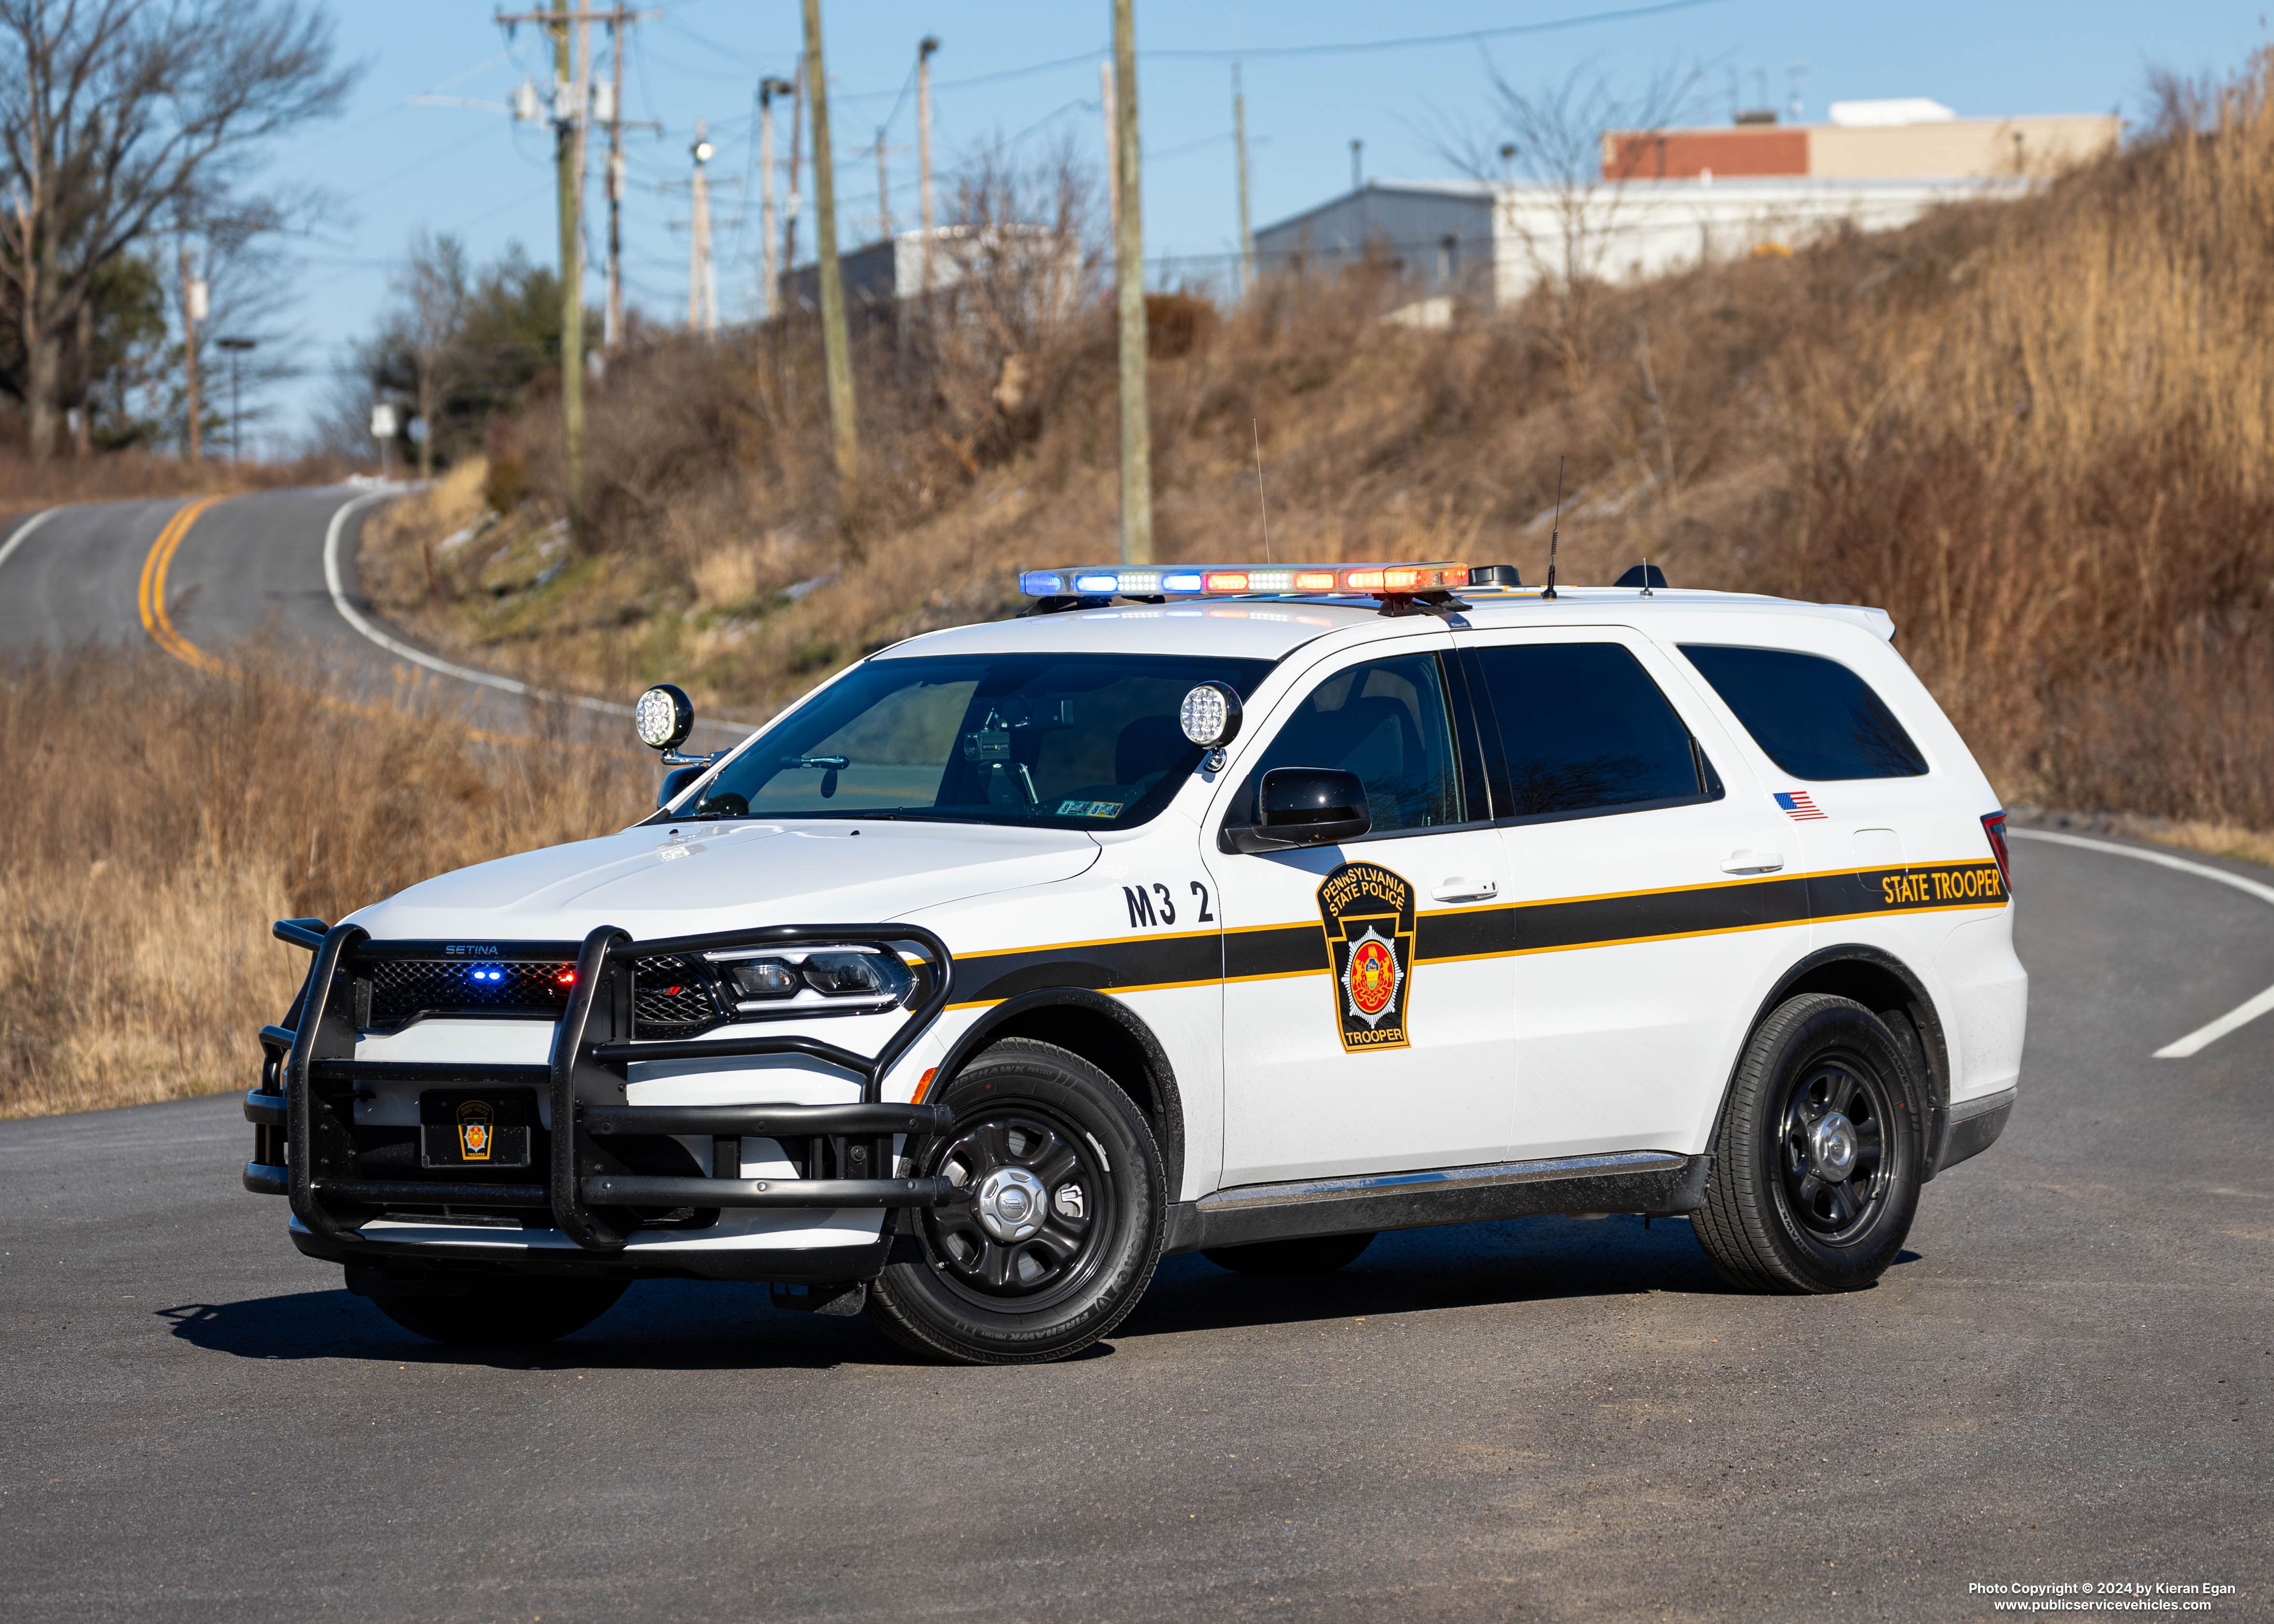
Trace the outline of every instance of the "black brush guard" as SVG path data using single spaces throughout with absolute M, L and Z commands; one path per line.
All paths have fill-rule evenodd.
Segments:
M 576 981 L 556 1027 L 548 1065 L 463 1065 L 354 1061 L 358 1033 L 341 973 L 370 940 L 360 926 L 292 919 L 275 925 L 276 938 L 312 951 L 310 972 L 282 1026 L 262 1028 L 262 1086 L 247 1094 L 244 1113 L 255 1126 L 255 1154 L 243 1177 L 248 1190 L 289 1195 L 293 1214 L 312 1234 L 337 1245 L 360 1242 L 354 1226 L 389 1207 L 549 1210 L 554 1225 L 588 1252 L 621 1252 L 629 1238 L 630 1209 L 930 1207 L 960 1196 L 950 1180 L 867 1176 L 749 1180 L 738 1177 L 743 1138 L 807 1140 L 809 1172 L 828 1161 L 854 1175 L 891 1170 L 893 1137 L 935 1134 L 953 1125 L 948 1107 L 883 1101 L 883 1080 L 950 1001 L 953 957 L 937 936 L 915 925 L 777 926 L 645 942 L 605 925 L 591 932 L 575 951 Z M 903 943 L 920 948 L 928 962 L 925 995 L 873 1058 L 800 1034 L 635 1041 L 630 1026 L 630 972 L 634 959 L 753 947 L 869 946 L 896 952 Z M 550 1157 L 543 1183 L 343 1177 L 332 1170 L 338 1147 L 318 1141 L 337 1125 L 317 1111 L 316 1093 L 349 1094 L 373 1081 L 528 1086 L 550 1097 Z M 801 1054 L 861 1078 L 862 1100 L 845 1105 L 759 1104 L 646 1107 L 591 1102 L 593 1092 L 621 1094 L 630 1063 Z M 609 1167 L 608 1141 L 626 1135 L 712 1136 L 715 1177 L 651 1177 Z

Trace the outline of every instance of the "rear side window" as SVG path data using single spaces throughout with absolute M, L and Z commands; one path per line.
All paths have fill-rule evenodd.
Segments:
M 1813 781 L 1924 776 L 1928 764 L 1897 718 L 1864 679 L 1834 659 L 1789 650 L 1684 643 L 1681 650 L 1718 693 L 1769 758 L 1792 777 Z
M 1501 816 L 1532 816 L 1574 814 L 1698 798 L 1718 789 L 1679 716 L 1630 651 L 1614 643 L 1480 646 L 1473 652 L 1502 742 L 1510 801 Z

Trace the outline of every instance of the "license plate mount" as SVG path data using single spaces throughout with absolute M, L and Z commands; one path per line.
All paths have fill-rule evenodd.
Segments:
M 531 1165 L 531 1138 L 538 1124 L 535 1090 L 523 1087 L 488 1088 L 427 1089 L 419 1095 L 421 1166 L 432 1169 L 525 1169 Z

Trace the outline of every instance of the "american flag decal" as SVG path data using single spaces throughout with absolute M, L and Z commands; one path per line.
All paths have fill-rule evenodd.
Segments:
M 1807 792 L 1779 792 L 1773 794 L 1776 803 L 1796 821 L 1825 820 L 1826 816 L 1817 808 Z

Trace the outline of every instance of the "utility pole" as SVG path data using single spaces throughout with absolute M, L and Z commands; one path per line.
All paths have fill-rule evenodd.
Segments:
M 879 238 L 889 243 L 892 235 L 892 225 L 889 200 L 885 139 L 887 131 L 881 125 L 877 129 L 875 154 L 877 171 Z
M 199 344 L 199 328 L 207 314 L 208 295 L 207 283 L 194 275 L 192 251 L 185 233 L 179 247 L 179 260 L 184 342 L 187 421 L 187 457 L 192 463 L 201 460 L 201 437 Z
M 1123 564 L 1141 566 L 1154 563 L 1150 481 L 1149 427 L 1147 398 L 1147 334 L 1141 231 L 1141 180 L 1133 0 L 1113 0 L 1115 65 L 1114 86 L 1117 193 L 1116 251 L 1119 326 L 1120 485 L 1120 553 Z
M 1363 168 L 1362 162 L 1363 140 L 1354 138 L 1350 141 L 1351 161 L 1351 187 L 1353 193 L 1363 189 Z
M 581 207 L 585 131 L 589 109 L 589 23 L 596 19 L 620 25 L 629 14 L 619 8 L 606 11 L 570 9 L 569 0 L 554 0 L 551 10 L 495 16 L 495 20 L 508 26 L 527 21 L 546 27 L 554 45 L 555 83 L 553 111 L 555 133 L 561 329 L 560 345 L 565 506 L 571 535 L 581 541 L 587 527 L 583 487 L 584 407 Z
M 612 26 L 612 91 L 607 119 L 609 147 L 606 179 L 608 220 L 606 305 L 604 319 L 604 350 L 613 352 L 622 340 L 622 312 L 621 267 L 621 207 L 624 177 L 624 161 L 621 149 L 623 99 L 622 91 L 625 24 L 620 19 Z
M 216 341 L 219 347 L 230 354 L 231 390 L 230 439 L 231 462 L 233 466 L 241 464 L 241 395 L 239 390 L 238 360 L 242 353 L 256 349 L 257 340 L 240 336 L 223 336 Z M 431 440 L 431 424 L 427 436 Z M 422 462 L 424 444 L 422 440 Z
M 806 79 L 811 102 L 817 216 L 817 262 L 827 388 L 842 518 L 849 521 L 858 505 L 859 451 L 844 297 L 839 267 L 833 169 L 818 0 L 803 0 Z
M 795 276 L 795 243 L 800 211 L 801 145 L 803 132 L 804 88 L 807 78 L 805 62 L 802 57 L 794 71 L 792 89 L 793 100 L 792 145 L 787 184 L 787 203 L 782 271 L 786 278 Z
M 917 68 L 917 110 L 921 211 L 922 233 L 922 266 L 923 292 L 928 297 L 933 287 L 933 237 L 936 226 L 931 149 L 931 117 L 930 59 L 940 46 L 937 37 L 927 35 L 920 41 Z
M 1240 264 L 1239 297 L 1244 300 L 1254 285 L 1256 269 L 1254 240 L 1250 224 L 1248 153 L 1245 131 L 1244 105 L 1239 64 L 1236 61 L 1231 66 L 1234 128 L 1237 168 Z
M 1119 143 L 1114 63 L 1111 60 L 1100 64 L 1101 102 L 1107 159 L 1106 169 L 1109 189 L 1109 221 L 1115 237 L 1117 254 L 1120 214 L 1120 176 L 1118 158 Z
M 772 102 L 774 95 L 793 91 L 791 82 L 769 75 L 762 78 L 759 88 L 760 111 L 760 157 L 762 209 L 761 244 L 763 271 L 762 314 L 770 319 L 778 312 L 779 285 L 777 259 L 775 189 L 776 183 Z
M 707 121 L 698 119 L 690 152 L 692 155 L 689 331 L 713 335 L 718 326 L 715 275 L 712 257 L 711 226 L 707 165 L 715 150 L 707 137 Z

